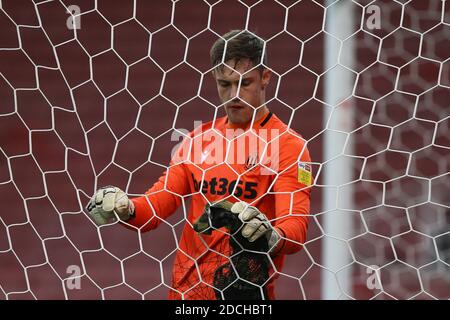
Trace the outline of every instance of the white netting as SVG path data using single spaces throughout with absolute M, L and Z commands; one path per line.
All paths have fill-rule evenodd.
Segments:
M 316 167 L 308 239 L 300 252 L 290 257 L 276 283 L 277 298 L 310 299 L 322 297 L 321 282 L 326 271 L 341 285 L 343 270 L 351 282 L 335 298 L 367 299 L 372 298 L 429 298 L 448 299 L 450 295 L 449 127 L 450 51 L 450 13 L 447 1 L 281 1 L 131 1 L 50 1 L 0 0 L 0 192 L 2 203 L 0 218 L 0 296 L 7 299 L 148 298 L 165 298 L 171 284 L 171 270 L 180 232 L 185 222 L 187 207 L 183 206 L 156 230 L 140 235 L 117 224 L 97 228 L 82 209 L 98 186 L 115 185 L 134 195 L 142 194 L 168 166 L 171 148 L 178 142 L 170 138 L 182 128 L 192 130 L 196 119 L 205 122 L 224 114 L 217 97 L 215 83 L 210 75 L 209 48 L 220 35 L 232 29 L 248 28 L 266 40 L 270 66 L 274 72 L 268 99 L 268 107 L 293 129 L 304 136 Z M 352 90 L 343 93 L 348 99 L 337 105 L 325 105 L 325 77 L 340 68 L 348 70 L 353 80 Z M 334 36 L 327 23 L 331 7 L 349 3 L 355 17 L 352 31 L 341 39 Z M 338 186 L 325 185 L 320 172 L 328 163 L 339 157 L 351 158 L 351 178 Z M 328 237 L 337 238 L 350 259 L 337 270 L 323 270 L 323 240 Z M 337 186 L 343 190 L 351 186 L 352 207 L 324 211 L 321 192 Z M 354 116 L 347 125 L 348 132 L 322 124 L 323 113 L 348 106 L 349 100 L 354 107 Z M 351 227 L 342 238 L 328 232 L 322 225 L 327 215 L 341 215 L 352 221 Z M 345 140 L 339 153 L 328 159 L 323 155 L 324 137 L 328 130 L 340 132 Z M 324 64 L 325 41 L 336 42 L 340 49 L 335 53 L 336 65 L 328 70 Z M 368 24 L 377 8 L 380 14 L 380 25 Z M 343 56 L 354 54 L 352 66 L 345 65 Z M 379 268 L 379 279 L 374 276 L 373 268 Z

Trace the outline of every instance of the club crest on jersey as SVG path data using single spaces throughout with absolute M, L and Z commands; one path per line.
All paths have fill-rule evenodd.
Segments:
M 312 183 L 312 168 L 310 164 L 302 162 L 299 162 L 298 165 L 298 182 L 299 182 L 307 186 L 310 186 Z
M 253 155 L 249 155 L 247 158 L 244 166 L 245 170 L 249 170 L 254 168 L 258 163 L 259 162 L 258 155 L 259 154 L 251 154 Z

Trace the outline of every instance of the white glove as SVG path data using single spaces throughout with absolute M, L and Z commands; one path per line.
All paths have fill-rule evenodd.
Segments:
M 265 215 L 259 211 L 256 207 L 250 206 L 246 202 L 242 201 L 233 204 L 231 208 L 231 212 L 237 214 L 241 221 L 244 222 L 244 225 L 241 232 L 243 237 L 247 238 L 249 242 L 253 242 L 262 236 L 265 236 L 268 242 L 269 250 L 273 252 L 277 244 L 281 238 L 277 231 L 273 228 L 271 224 Z
M 98 225 L 104 225 L 116 221 L 116 214 L 121 221 L 128 221 L 134 214 L 134 204 L 121 189 L 113 186 L 108 186 L 99 189 L 91 199 L 86 208 L 89 213 L 97 224 Z

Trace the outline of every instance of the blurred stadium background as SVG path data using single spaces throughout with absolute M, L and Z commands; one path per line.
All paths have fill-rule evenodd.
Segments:
M 193 129 L 195 120 L 208 121 L 213 118 L 218 101 L 214 82 L 209 73 L 209 48 L 219 35 L 233 29 L 249 28 L 266 40 L 270 66 L 276 73 L 271 85 L 268 108 L 306 138 L 314 163 L 325 163 L 323 114 L 331 107 L 324 104 L 325 53 L 324 44 L 331 36 L 327 29 L 327 5 L 340 5 L 342 1 L 251 1 L 217 0 L 143 1 L 68 0 L 56 1 L 2 0 L 0 4 L 0 196 L 0 299 L 17 299 L 166 299 L 177 238 L 185 222 L 182 209 L 156 230 L 142 235 L 142 245 L 134 232 L 116 225 L 104 227 L 99 233 L 82 209 L 97 186 L 116 185 L 135 195 L 141 194 L 150 187 L 169 162 L 173 128 Z M 327 188 L 320 173 L 313 190 L 310 227 L 304 251 L 289 257 L 276 286 L 278 299 L 319 299 L 323 297 L 323 240 L 330 235 L 321 223 L 328 214 L 339 214 L 351 219 L 353 226 L 341 243 L 351 255 L 349 291 L 335 298 L 376 299 L 450 299 L 450 176 L 449 92 L 450 84 L 450 5 L 441 0 L 385 1 L 356 0 L 349 3 L 356 17 L 351 38 L 354 44 L 354 90 L 344 102 L 334 108 L 345 108 L 348 101 L 354 104 L 354 119 L 350 119 L 352 171 L 353 205 L 337 213 L 323 211 L 323 193 Z M 67 285 L 67 268 L 70 264 L 82 267 L 81 289 L 68 290 Z M 381 29 L 370 30 L 365 22 L 370 4 L 381 8 Z M 368 266 L 379 265 L 382 289 L 367 287 Z M 71 4 L 80 7 L 79 29 L 71 30 L 67 26 Z

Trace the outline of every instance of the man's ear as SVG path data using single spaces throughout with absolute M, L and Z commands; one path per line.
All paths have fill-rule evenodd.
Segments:
M 272 73 L 270 69 L 266 68 L 262 70 L 262 78 L 261 82 L 262 86 L 262 89 L 265 89 L 269 83 L 271 78 Z

